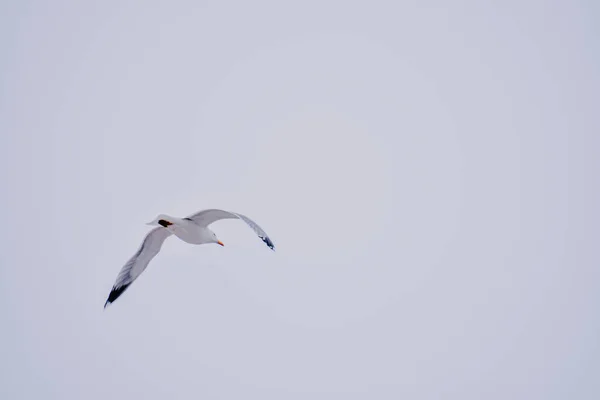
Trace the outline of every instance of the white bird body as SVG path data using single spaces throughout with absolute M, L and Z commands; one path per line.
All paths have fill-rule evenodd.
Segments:
M 223 244 L 212 230 L 207 226 L 221 219 L 241 219 L 256 232 L 259 237 L 270 249 L 274 250 L 274 244 L 264 231 L 252 220 L 241 214 L 215 209 L 203 210 L 184 218 L 179 218 L 164 214 L 159 215 L 147 225 L 156 226 L 146 236 L 139 249 L 122 268 L 110 293 L 104 307 L 113 302 L 125 291 L 146 268 L 149 263 L 159 252 L 164 242 L 169 236 L 174 235 L 187 243 L 197 245 L 210 243 Z
M 171 216 L 165 214 L 161 214 L 153 221 L 147 224 L 153 226 L 162 226 L 159 221 L 167 221 L 171 223 L 163 227 L 180 239 L 187 243 L 197 245 L 209 243 L 218 243 L 215 233 L 207 227 L 198 224 L 189 219 L 185 219 Z

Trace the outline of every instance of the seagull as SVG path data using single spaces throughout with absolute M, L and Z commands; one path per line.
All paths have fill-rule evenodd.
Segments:
M 158 215 L 155 219 L 146 225 L 157 226 L 147 234 L 138 250 L 121 269 L 103 308 L 105 308 L 121 296 L 125 291 L 143 272 L 149 263 L 159 252 L 164 241 L 173 234 L 185 242 L 196 245 L 214 243 L 225 246 L 208 226 L 216 221 L 224 219 L 240 219 L 248 225 L 270 249 L 274 251 L 274 244 L 261 227 L 249 218 L 241 214 L 218 209 L 206 209 L 184 218 L 179 218 L 163 214 Z

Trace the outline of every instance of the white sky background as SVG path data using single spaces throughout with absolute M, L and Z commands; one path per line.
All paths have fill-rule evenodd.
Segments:
M 600 302 L 598 179 L 600 79 L 599 4 L 593 1 L 399 2 L 118 2 L 4 1 L 0 6 L 0 205 L 4 211 L 0 247 L 0 398 L 7 399 L 491 399 L 596 399 L 600 397 Z M 225 246 L 190 246 L 170 238 L 142 276 L 109 309 L 101 308 L 121 267 L 136 250 L 149 227 L 143 224 L 161 213 L 183 216 L 212 206 L 247 214 L 266 230 L 278 248 L 274 254 L 240 221 L 222 221 L 213 226 Z

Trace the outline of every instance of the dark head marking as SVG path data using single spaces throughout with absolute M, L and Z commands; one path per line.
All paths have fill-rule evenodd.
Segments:
M 160 219 L 158 222 L 158 224 L 166 228 L 167 227 L 171 225 L 172 225 L 172 223 L 163 219 Z

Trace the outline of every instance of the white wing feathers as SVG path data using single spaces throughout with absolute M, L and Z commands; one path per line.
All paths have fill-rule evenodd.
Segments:
M 150 261 L 157 255 L 161 248 L 163 243 L 171 234 L 168 230 L 162 227 L 157 227 L 148 233 L 138 250 L 123 267 L 118 275 L 115 283 L 104 306 L 105 307 L 116 300 L 146 268 Z
M 270 249 L 274 250 L 274 244 L 263 229 L 251 219 L 241 214 L 218 209 L 209 209 L 207 210 L 203 210 L 189 216 L 186 219 L 193 221 L 197 224 L 205 227 L 221 219 L 240 219 L 248 225 Z

